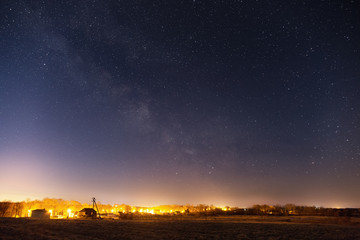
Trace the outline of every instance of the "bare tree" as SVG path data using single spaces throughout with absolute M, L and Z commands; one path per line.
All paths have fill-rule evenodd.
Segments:
M 10 201 L 6 201 L 4 202 L 0 202 L 0 217 L 8 217 L 9 211 L 12 204 Z

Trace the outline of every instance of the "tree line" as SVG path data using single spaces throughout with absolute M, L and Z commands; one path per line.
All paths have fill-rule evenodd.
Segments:
M 152 214 L 173 215 L 202 216 L 246 215 L 265 216 L 289 216 L 293 215 L 306 216 L 337 216 L 360 217 L 360 208 L 347 208 L 341 209 L 310 206 L 300 206 L 292 204 L 280 205 L 273 206 L 264 204 L 262 205 L 254 205 L 249 208 L 228 207 L 228 206 L 220 208 L 212 205 L 201 204 L 197 205 L 165 205 L 152 208 Z M 32 209 L 42 209 L 51 210 L 54 215 L 65 215 L 68 209 L 75 212 L 79 211 L 83 208 L 92 208 L 92 205 L 87 203 L 83 204 L 74 200 L 68 201 L 60 199 L 46 198 L 42 200 L 28 200 L 20 202 L 16 202 L 6 201 L 0 202 L 0 217 L 29 217 Z M 105 214 L 109 213 L 116 214 L 123 216 L 127 214 L 148 214 L 147 209 L 143 207 L 137 207 L 124 204 L 115 205 L 105 204 L 101 204 L 99 201 L 98 207 L 101 214 Z

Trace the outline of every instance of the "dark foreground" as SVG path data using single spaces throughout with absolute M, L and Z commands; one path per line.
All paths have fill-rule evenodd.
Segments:
M 123 220 L 42 220 L 26 219 L 0 218 L 0 239 L 360 239 L 360 222 L 359 218 L 352 219 L 320 217 L 224 217 L 220 218 L 203 219 L 191 218 L 184 218 Z

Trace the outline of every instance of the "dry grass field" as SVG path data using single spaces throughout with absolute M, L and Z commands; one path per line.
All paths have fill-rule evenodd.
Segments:
M 352 239 L 360 239 L 360 218 L 312 217 L 264 217 L 238 216 L 236 217 L 189 218 L 171 218 L 120 220 L 70 220 L 62 219 L 40 220 L 30 219 L 0 218 L 0 239 Z

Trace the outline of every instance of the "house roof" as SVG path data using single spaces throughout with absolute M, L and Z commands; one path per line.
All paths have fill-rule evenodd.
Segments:
M 92 208 L 82 208 L 84 209 L 80 210 L 80 212 L 90 211 L 94 211 L 97 212 Z
M 48 212 L 44 209 L 34 209 L 36 210 L 32 210 L 32 212 Z

